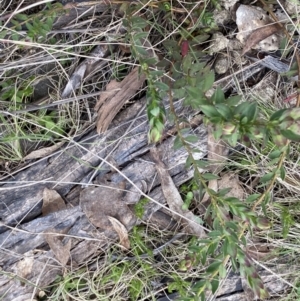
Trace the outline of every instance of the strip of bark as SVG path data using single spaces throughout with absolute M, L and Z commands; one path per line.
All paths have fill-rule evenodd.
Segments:
M 171 209 L 174 219 L 183 224 L 186 228 L 187 232 L 197 236 L 197 237 L 202 238 L 206 236 L 204 229 L 196 220 L 196 216 L 191 212 L 187 210 L 182 209 L 183 202 L 179 192 L 167 170 L 165 166 L 161 160 L 160 160 L 158 152 L 156 148 L 152 148 L 150 151 L 153 159 L 156 165 L 156 167 L 161 183 L 162 190 L 169 207 Z
M 279 24 L 275 23 L 264 27 L 259 28 L 253 31 L 247 40 L 247 41 L 243 49 L 242 54 L 243 55 L 249 51 L 251 50 L 251 48 L 258 44 L 261 41 L 267 38 L 273 34 L 277 33 L 279 32 L 281 28 Z

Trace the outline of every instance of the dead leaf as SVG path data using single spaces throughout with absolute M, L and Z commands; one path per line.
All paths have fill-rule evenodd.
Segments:
M 47 215 L 51 213 L 58 212 L 58 211 L 66 209 L 66 206 L 64 201 L 60 195 L 55 190 L 51 190 L 47 188 L 45 188 L 43 192 L 43 201 L 42 212 L 43 216 Z
M 104 99 L 100 98 L 96 105 L 96 110 L 98 114 L 97 119 L 97 131 L 99 134 L 105 132 L 114 118 L 126 102 L 131 99 L 142 86 L 146 78 L 144 73 L 139 74 L 139 68 L 135 67 L 119 84 L 119 91 L 113 95 Z M 156 49 L 152 46 L 150 41 L 146 37 L 141 39 L 141 43 L 146 51 L 149 58 L 155 58 L 157 61 Z
M 273 248 L 265 244 L 261 243 L 259 243 L 249 246 L 246 247 L 246 251 L 250 256 L 252 258 L 258 261 L 268 260 L 275 256 L 272 252 Z
M 244 200 L 245 196 L 245 192 L 241 185 L 240 186 L 240 181 L 238 176 L 236 173 L 232 172 L 228 172 L 228 173 L 223 174 L 219 180 L 218 181 L 218 189 L 220 190 L 226 188 L 231 188 L 231 189 L 226 195 L 226 197 L 233 197 L 237 198 L 241 200 Z
M 34 263 L 34 253 L 32 250 L 24 254 L 24 258 L 17 263 L 16 265 L 16 269 L 15 273 L 20 277 L 26 279 L 27 279 L 27 276 L 31 274 L 33 265 Z
M 128 230 L 134 225 L 136 221 L 136 217 L 123 200 L 124 188 L 124 183 L 116 184 L 112 182 L 108 182 L 102 186 L 98 187 L 89 187 L 81 191 L 80 196 L 80 205 L 83 211 L 94 226 L 103 229 L 101 230 L 115 231 L 113 226 L 108 217 L 113 217 L 120 221 Z
M 97 111 L 100 109 L 107 99 L 112 98 L 121 88 L 121 82 L 117 82 L 116 80 L 110 80 L 112 81 L 107 84 L 105 92 L 102 92 L 95 106 L 95 111 Z
M 203 208 L 205 212 L 209 204 L 210 196 L 206 191 L 201 201 L 201 204 L 204 205 L 205 208 Z M 212 190 L 217 192 L 218 190 L 218 180 L 216 179 L 212 180 L 210 180 L 208 184 L 208 188 Z M 204 211 L 203 213 L 205 213 Z
M 256 46 L 259 42 L 267 38 L 273 34 L 277 33 L 279 32 L 281 28 L 279 24 L 270 24 L 270 25 L 263 27 L 257 29 L 252 32 L 247 40 L 243 49 L 242 54 L 243 55 L 249 51 L 250 51 L 252 47 Z
M 206 235 L 202 226 L 198 223 L 197 218 L 193 213 L 187 210 L 182 209 L 183 202 L 179 192 L 167 170 L 164 165 L 162 161 L 160 160 L 158 152 L 156 148 L 152 148 L 150 151 L 156 167 L 161 183 L 162 190 L 167 202 L 169 207 L 172 211 L 172 214 L 175 219 L 186 226 L 186 230 L 190 233 L 200 238 L 205 237 Z M 186 217 L 183 220 L 181 216 Z
M 126 250 L 130 249 L 130 243 L 128 235 L 128 232 L 124 225 L 116 219 L 110 216 L 108 216 L 108 218 L 112 225 L 114 229 L 117 233 L 119 237 L 120 241 L 120 243 Z
M 213 135 L 213 130 L 212 126 L 208 126 L 207 150 L 208 152 L 208 160 L 210 163 L 208 167 L 208 170 L 212 173 L 217 175 L 222 169 L 224 165 L 224 163 L 227 159 L 228 153 L 228 148 L 224 142 L 223 140 L 216 140 Z M 214 179 L 214 180 L 209 181 L 208 188 L 217 192 L 219 188 L 219 184 L 218 180 Z M 208 202 L 210 197 L 206 191 L 201 201 L 201 202 L 206 208 L 209 204 Z
M 110 86 L 116 87 L 118 86 L 119 91 L 112 91 L 107 94 L 103 94 L 97 102 L 95 109 L 98 115 L 97 120 L 97 131 L 99 134 L 106 131 L 108 127 L 114 118 L 126 102 L 134 96 L 136 92 L 140 89 L 146 79 L 144 74 L 139 75 L 138 68 L 135 68 L 117 85 L 115 81 Z M 109 89 L 106 90 L 109 91 Z
M 218 174 L 222 169 L 224 165 L 224 163 L 227 159 L 228 153 L 228 148 L 224 142 L 223 140 L 216 140 L 213 135 L 214 130 L 212 126 L 208 126 L 208 142 L 207 146 L 208 156 L 208 161 L 211 162 L 208 168 L 211 173 Z
M 59 262 L 64 266 L 66 265 L 69 259 L 70 255 L 71 243 L 71 239 L 68 239 L 68 240 L 64 245 L 62 241 L 63 237 L 61 234 L 67 230 L 59 232 L 58 232 L 53 229 L 48 231 L 52 233 L 50 234 L 45 233 L 44 235 L 45 239 L 49 245 L 50 248 Z M 56 231 L 57 235 L 54 234 Z
M 30 160 L 34 159 L 43 158 L 51 154 L 62 147 L 65 142 L 63 141 L 52 146 L 43 148 L 38 150 L 33 151 L 23 158 L 23 160 Z

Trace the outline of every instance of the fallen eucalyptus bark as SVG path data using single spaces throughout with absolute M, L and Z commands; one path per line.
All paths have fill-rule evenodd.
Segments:
M 80 187 L 90 185 L 89 181 L 96 167 L 100 166 L 98 178 L 102 177 L 110 171 L 110 167 L 106 164 L 101 165 L 102 160 L 113 158 L 122 173 L 112 174 L 111 181 L 118 183 L 127 179 L 127 189 L 134 189 L 133 184 L 145 180 L 148 185 L 146 193 L 155 200 L 147 205 L 145 212 L 145 219 L 147 219 L 164 206 L 165 201 L 160 188 L 159 180 L 156 176 L 156 169 L 148 152 L 150 147 L 148 143 L 148 123 L 144 114 L 145 100 L 141 100 L 119 114 L 106 133 L 99 135 L 94 130 L 82 137 L 69 141 L 66 146 L 55 154 L 39 160 L 26 169 L 14 175 L 1 186 L 0 205 L 0 214 L 2 221 L 0 228 L 0 263 L 2 270 L 0 277 L 0 295 L 3 300 L 24 300 L 36 292 L 36 287 L 44 287 L 53 282 L 58 275 L 62 275 L 63 268 L 46 243 L 44 234 L 51 235 L 51 230 L 55 236 L 59 232 L 64 230 L 65 236 L 62 243 L 71 242 L 70 256 L 72 265 L 79 266 L 91 258 L 100 254 L 105 248 L 118 239 L 117 235 L 111 231 L 96 231 L 78 205 L 78 199 Z M 184 165 L 187 155 L 183 149 L 174 151 L 173 146 L 174 137 L 169 137 L 158 147 L 166 156 L 164 160 L 174 181 L 177 186 L 191 178 L 193 173 L 184 169 Z M 67 209 L 41 217 L 43 192 L 45 187 L 55 190 L 68 201 Z M 197 145 L 200 151 L 200 157 L 206 156 L 206 131 L 202 123 L 194 132 L 199 138 Z M 181 103 L 177 101 L 178 111 Z M 30 267 L 24 268 L 25 263 Z M 71 191 L 78 191 L 75 195 Z

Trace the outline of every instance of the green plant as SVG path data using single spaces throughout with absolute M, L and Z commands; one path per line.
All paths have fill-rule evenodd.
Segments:
M 168 94 L 171 112 L 177 132 L 175 143 L 176 148 L 185 147 L 189 155 L 186 163 L 187 167 L 194 167 L 194 181 L 199 188 L 203 189 L 210 195 L 210 204 L 206 211 L 206 220 L 209 216 L 213 222 L 207 238 L 198 240 L 190 245 L 190 252 L 189 257 L 195 265 L 200 264 L 205 265 L 208 258 L 213 258 L 201 280 L 192 286 L 192 294 L 184 300 L 205 300 L 205 291 L 210 290 L 214 293 L 218 288 L 220 279 L 226 276 L 226 266 L 230 263 L 233 268 L 241 273 L 257 296 L 264 298 L 268 296 L 267 292 L 251 258 L 245 251 L 247 243 L 245 233 L 252 233 L 254 228 L 268 229 L 271 225 L 267 218 L 256 213 L 256 208 L 260 206 L 266 216 L 266 207 L 270 201 L 270 194 L 278 177 L 284 180 L 286 172 L 283 163 L 289 152 L 290 141 L 300 142 L 300 108 L 278 110 L 266 119 L 260 111 L 256 102 L 243 102 L 240 96 L 233 96 L 226 98 L 221 88 L 216 88 L 211 97 L 207 96 L 207 91 L 211 89 L 214 82 L 214 73 L 201 60 L 204 54 L 200 51 L 194 50 L 192 42 L 185 41 L 182 47 L 176 42 L 171 39 L 165 41 L 164 46 L 168 54 L 168 64 L 156 63 L 151 59 L 151 63 L 147 62 L 147 51 L 143 47 L 143 41 L 149 33 L 142 31 L 149 23 L 140 17 L 128 17 L 126 25 L 130 28 L 132 49 L 134 56 L 141 63 L 141 70 L 146 76 L 148 83 L 148 102 L 147 111 L 150 127 L 149 139 L 153 142 L 157 142 L 161 139 L 166 114 L 162 102 L 162 97 Z M 269 153 L 270 169 L 260 178 L 260 187 L 262 192 L 249 195 L 245 202 L 237 198 L 226 196 L 230 188 L 215 191 L 208 188 L 207 180 L 219 179 L 217 175 L 208 172 L 201 175 L 198 168 L 207 168 L 210 163 L 206 161 L 194 159 L 194 153 L 198 151 L 188 144 L 197 141 L 198 137 L 193 135 L 185 136 L 186 129 L 182 129 L 179 124 L 183 121 L 188 124 L 188 120 L 179 119 L 174 108 L 173 98 L 184 98 L 184 105 L 203 112 L 205 124 L 212 127 L 215 140 L 221 139 L 234 147 L 239 142 L 249 146 L 254 142 L 262 148 L 269 144 L 273 144 L 273 150 Z M 288 214 L 283 212 L 285 223 L 284 236 L 289 226 Z M 192 194 L 188 192 L 184 208 L 188 208 L 192 199 Z M 205 13 L 204 23 L 211 24 L 209 13 Z M 167 84 L 163 78 L 166 73 L 170 79 Z M 236 218 L 231 219 L 227 217 L 228 212 Z M 163 67 L 158 72 L 155 66 Z
M 144 214 L 145 210 L 145 205 L 149 203 L 149 199 L 145 198 L 143 198 L 140 200 L 134 205 L 134 210 L 135 214 L 138 218 L 142 218 Z
M 35 14 L 29 15 L 21 13 L 14 15 L 11 20 L 12 26 L 1 31 L 0 36 L 2 39 L 10 35 L 12 40 L 19 41 L 28 41 L 28 37 L 32 42 L 41 42 L 45 41 L 47 35 L 52 29 L 53 23 L 54 21 L 62 10 L 63 6 L 59 3 L 52 4 L 50 3 L 46 3 L 46 9 L 39 12 Z M 22 30 L 25 25 L 27 30 L 27 34 L 25 35 L 19 32 Z M 4 25 L 0 22 L 0 28 Z
M 207 193 L 211 200 L 203 219 L 210 231 L 205 239 L 194 238 L 164 249 L 158 256 L 154 256 L 153 249 L 164 242 L 172 234 L 163 232 L 149 233 L 147 227 L 135 227 L 130 235 L 131 251 L 121 252 L 114 246 L 106 256 L 100 256 L 96 271 L 85 270 L 73 271 L 60 278 L 51 292 L 50 300 L 74 299 L 122 300 L 154 299 L 154 286 L 162 277 L 171 279 L 165 286 L 169 292 L 177 291 L 184 300 L 197 300 L 204 299 L 209 290 L 215 292 L 231 267 L 242 275 L 261 299 L 267 295 L 254 264 L 247 251 L 248 238 L 253 234 L 280 244 L 276 253 L 299 258 L 298 199 L 295 191 L 280 195 L 280 183 L 289 184 L 292 167 L 298 166 L 299 147 L 288 140 L 299 141 L 299 109 L 279 110 L 273 106 L 251 101 L 243 102 L 241 96 L 226 97 L 221 89 L 211 89 L 216 77 L 205 62 L 206 51 L 200 45 L 210 39 L 209 34 L 217 29 L 212 10 L 221 8 L 218 0 L 198 2 L 140 1 L 122 4 L 125 14 L 123 24 L 128 30 L 124 41 L 131 45 L 132 61 L 126 56 L 126 62 L 139 65 L 140 76 L 146 77 L 147 114 L 149 121 L 149 142 L 158 142 L 164 138 L 165 120 L 175 124 L 176 130 L 175 148 L 185 147 L 189 155 L 186 164 L 187 168 L 194 168 L 194 179 L 181 190 L 184 200 L 183 210 L 193 210 L 197 215 L 197 202 L 193 191 L 198 190 L 202 196 Z M 218 175 L 212 172 L 201 173 L 209 168 L 210 162 L 195 159 L 197 150 L 193 145 L 199 138 L 190 132 L 190 118 L 179 117 L 174 107 L 173 99 L 182 99 L 184 106 L 192 116 L 200 113 L 206 125 L 212 128 L 215 138 L 224 140 L 232 146 L 242 144 L 245 149 L 235 161 L 226 164 L 226 169 L 233 169 L 246 178 L 260 177 L 260 182 L 245 200 L 226 196 L 230 188 L 216 191 L 209 188 L 209 181 L 219 179 Z M 59 106 L 59 111 L 41 110 L 31 113 L 1 115 L 2 134 L 0 142 L 2 158 L 23 158 L 21 141 L 25 139 L 32 141 L 55 141 L 71 127 L 77 132 L 77 121 L 70 121 L 66 112 L 69 108 Z M 19 14 L 12 17 L 13 27 L 1 29 L 0 38 L 21 41 L 52 44 L 49 35 L 55 17 L 59 15 L 62 6 L 49 5 L 48 9 L 32 15 Z M 113 24 L 110 16 L 105 34 L 94 34 L 84 27 L 84 39 L 80 40 L 80 34 L 72 34 L 72 44 L 68 45 L 67 35 L 61 34 L 57 40 L 63 39 L 64 46 L 55 48 L 42 44 L 40 49 L 44 49 L 58 60 L 60 67 L 74 55 L 67 50 L 77 46 L 86 55 L 114 27 L 120 14 L 115 14 Z M 22 110 L 33 94 L 32 84 L 36 78 L 23 79 L 7 75 L 1 80 L 1 101 L 7 102 L 8 111 Z M 129 68 L 116 53 L 111 64 L 113 70 L 106 72 L 110 78 L 121 80 Z M 143 199 L 135 205 L 135 214 L 142 219 L 147 200 Z M 290 298 L 299 298 L 299 285 L 296 278 Z M 298 73 L 296 64 L 287 75 Z M 20 30 L 27 30 L 27 38 Z M 169 112 L 165 108 L 166 104 L 171 106 Z M 248 155 L 247 150 L 256 150 Z M 153 52 L 161 54 L 159 59 Z M 76 24 L 76 33 L 80 25 Z M 98 87 L 104 87 L 102 81 Z M 28 50 L 24 46 L 21 51 Z M 294 180 L 298 179 L 297 173 Z

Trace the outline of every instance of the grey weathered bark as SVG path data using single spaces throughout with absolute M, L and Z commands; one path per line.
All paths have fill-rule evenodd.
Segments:
M 99 253 L 112 241 L 118 239 L 115 233 L 98 231 L 92 226 L 78 205 L 78 197 L 81 183 L 86 183 L 96 167 L 101 163 L 101 158 L 113 158 L 124 174 L 133 184 L 145 179 L 149 187 L 147 194 L 157 201 L 157 203 L 150 202 L 145 213 L 145 220 L 162 207 L 158 204 L 164 204 L 164 199 L 156 175 L 156 170 L 148 151 L 150 147 L 147 135 L 148 124 L 144 113 L 145 100 L 141 100 L 120 113 L 107 132 L 101 135 L 97 135 L 95 130 L 66 144 L 64 148 L 52 156 L 39 160 L 26 169 L 9 178 L 0 188 L 0 215 L 2 219 L 0 230 L 0 262 L 3 272 L 0 276 L 0 295 L 5 300 L 25 300 L 34 290 L 34 284 L 39 287 L 45 286 L 54 281 L 56 276 L 61 274 L 63 269 L 49 248 L 43 235 L 44 232 L 56 232 L 69 228 L 63 242 L 72 239 L 71 256 L 72 265 L 80 265 Z M 173 143 L 174 137 L 169 137 L 159 147 L 165 162 L 176 184 L 181 184 L 191 178 L 193 172 L 185 170 L 184 165 L 187 154 L 182 150 L 173 150 Z M 42 198 L 44 187 L 57 190 L 67 201 L 68 209 L 45 216 L 41 216 Z M 204 126 L 200 126 L 193 130 L 199 137 L 198 147 L 200 151 L 200 158 L 206 155 L 206 132 Z M 118 183 L 124 180 L 123 174 L 116 173 L 111 177 L 112 181 Z M 104 163 L 98 176 L 99 178 L 110 171 L 110 167 Z M 24 272 L 24 258 L 28 259 L 31 268 Z M 28 284 L 23 285 L 18 277 Z M 127 183 L 129 189 L 131 185 Z

